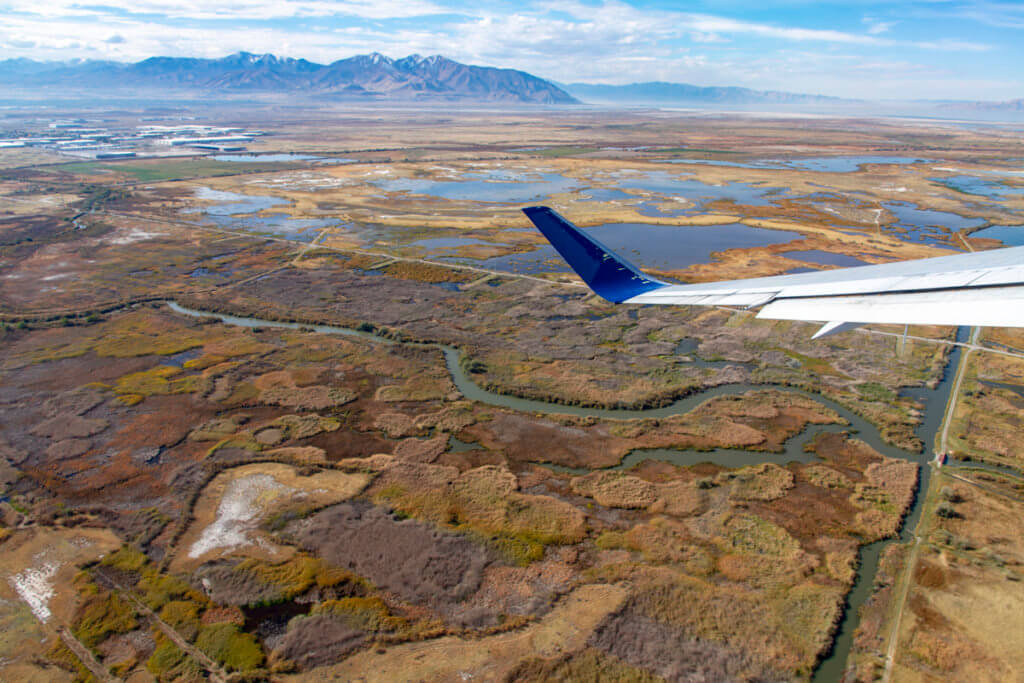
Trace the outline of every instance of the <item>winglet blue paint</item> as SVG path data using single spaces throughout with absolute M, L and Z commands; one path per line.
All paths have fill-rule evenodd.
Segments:
M 620 303 L 640 294 L 662 287 L 668 284 L 648 277 L 627 261 L 619 256 L 592 236 L 588 235 L 550 208 L 541 206 L 523 208 L 523 211 L 559 253 L 592 290 L 605 299 L 614 303 Z

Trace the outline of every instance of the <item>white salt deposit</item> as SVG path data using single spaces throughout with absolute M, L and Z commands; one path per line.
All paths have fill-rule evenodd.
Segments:
M 194 196 L 198 199 L 217 201 L 234 201 L 247 200 L 251 197 L 247 195 L 217 190 L 207 187 L 199 187 L 194 192 Z
M 165 234 L 163 233 L 142 231 L 142 230 L 133 229 L 128 233 L 108 240 L 108 243 L 122 245 L 147 240 L 162 236 Z
M 52 581 L 59 567 L 58 563 L 44 562 L 37 566 L 30 567 L 15 575 L 9 577 L 9 583 L 22 600 L 26 602 L 32 612 L 40 621 L 45 623 L 51 615 L 48 603 L 54 594 L 54 590 Z
M 217 509 L 217 518 L 203 531 L 198 540 L 194 542 L 189 551 L 189 558 L 197 558 L 215 549 L 229 549 L 250 544 L 249 531 L 254 527 L 261 510 L 260 499 L 264 500 L 277 494 L 294 490 L 279 483 L 271 476 L 264 474 L 253 474 L 233 481 L 228 485 Z

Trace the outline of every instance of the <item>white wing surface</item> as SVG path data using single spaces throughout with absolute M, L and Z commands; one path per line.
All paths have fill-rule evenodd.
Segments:
M 741 306 L 746 308 L 762 306 L 758 318 L 827 322 L 815 338 L 867 323 L 1024 327 L 1024 247 L 1020 247 L 810 273 L 689 285 L 670 284 L 650 277 L 547 207 L 530 207 L 523 211 L 574 269 L 596 293 L 615 303 Z

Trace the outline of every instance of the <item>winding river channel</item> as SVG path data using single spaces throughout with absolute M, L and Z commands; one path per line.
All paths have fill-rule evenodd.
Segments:
M 707 451 L 662 449 L 640 449 L 630 452 L 615 469 L 627 469 L 646 459 L 667 461 L 682 467 L 709 462 L 725 467 L 734 468 L 767 462 L 780 463 L 817 461 L 817 455 L 804 451 L 804 445 L 823 432 L 848 431 L 885 456 L 907 460 L 921 465 L 918 492 L 897 537 L 863 545 L 859 551 L 859 567 L 831 650 L 815 670 L 813 681 L 837 681 L 841 679 L 859 620 L 859 609 L 870 595 L 882 552 L 889 543 L 910 541 L 919 520 L 931 472 L 928 462 L 931 458 L 953 384 L 953 377 L 960 361 L 961 347 L 952 347 L 944 375 L 935 389 L 913 389 L 902 392 L 924 404 L 922 420 L 915 431 L 925 446 L 921 453 L 911 453 L 884 442 L 877 428 L 845 407 L 823 396 L 789 387 L 747 384 L 722 385 L 693 394 L 664 407 L 638 410 L 585 408 L 498 394 L 478 386 L 461 367 L 462 352 L 456 348 L 440 344 L 408 344 L 441 349 L 454 384 L 467 399 L 490 405 L 531 413 L 571 415 L 610 419 L 662 418 L 687 413 L 710 398 L 742 394 L 754 390 L 776 389 L 808 396 L 837 412 L 849 425 L 812 425 L 786 442 L 783 451 L 777 453 L 722 449 Z M 402 343 L 369 333 L 336 326 L 285 322 L 194 310 L 168 300 L 170 310 L 187 316 L 215 318 L 226 324 L 252 328 L 260 327 L 310 330 L 315 332 L 359 337 L 379 343 L 394 344 Z M 957 341 L 966 341 L 967 328 L 960 328 Z M 583 473 L 590 471 L 556 467 L 560 472 Z

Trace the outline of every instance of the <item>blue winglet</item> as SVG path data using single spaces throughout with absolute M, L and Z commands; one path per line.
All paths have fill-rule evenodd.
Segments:
M 595 293 L 614 303 L 620 303 L 640 294 L 665 286 L 667 283 L 649 278 L 630 263 L 616 254 L 598 240 L 581 230 L 550 208 L 541 206 L 523 208 L 523 211 L 573 269 Z

